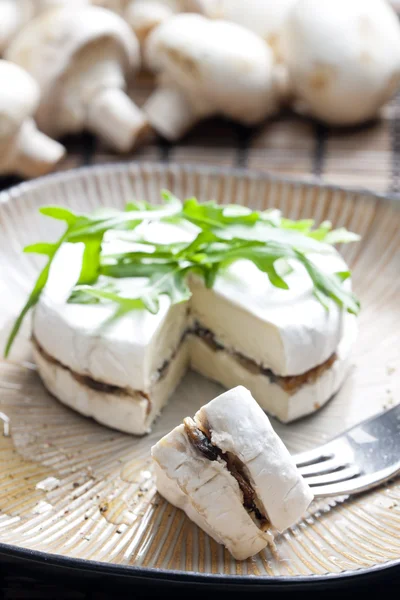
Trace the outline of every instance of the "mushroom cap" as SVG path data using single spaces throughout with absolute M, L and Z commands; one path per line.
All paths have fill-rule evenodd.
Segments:
M 298 0 L 246 0 L 246 6 L 244 6 L 243 0 L 192 0 L 192 4 L 204 15 L 213 19 L 222 19 L 235 22 L 255 32 L 261 37 L 271 46 L 278 57 L 282 57 L 281 39 L 282 30 L 290 12 Z
M 199 113 L 221 113 L 238 120 L 251 124 L 259 121 L 275 109 L 275 83 L 273 69 L 273 54 L 269 47 L 254 33 L 234 23 L 217 20 L 213 21 L 196 14 L 178 14 L 165 21 L 150 34 L 145 47 L 145 60 L 150 67 L 185 90 L 192 103 L 197 107 Z
M 80 6 L 80 5 L 89 4 L 90 0 L 32 0 L 35 5 L 37 15 L 38 13 L 51 8 L 65 6 L 73 7 L 74 9 Z
M 78 8 L 72 6 L 50 9 L 30 22 L 17 36 L 10 45 L 6 54 L 7 58 L 23 67 L 34 76 L 39 83 L 43 95 L 49 94 L 58 80 L 71 66 L 75 55 L 87 45 L 102 38 L 114 39 L 124 52 L 125 62 L 124 68 L 126 72 L 139 67 L 140 54 L 138 41 L 130 28 L 121 17 L 106 9 L 85 5 Z
M 2 53 L 10 42 L 12 38 L 20 28 L 32 18 L 35 12 L 35 8 L 32 0 L 0 0 L 0 53 Z
M 0 59 L 0 81 L 7 83 L 1 86 L 0 101 L 0 137 L 3 138 L 14 135 L 26 118 L 31 117 L 36 110 L 40 99 L 40 93 L 39 86 L 33 78 L 19 66 L 5 60 Z
M 127 6 L 132 0 L 91 0 L 93 5 L 102 7 L 114 11 L 122 16 Z
M 172 0 L 133 0 L 128 5 L 124 13 L 124 17 L 127 22 L 135 32 L 141 42 L 143 42 L 149 33 L 157 26 L 178 11 L 178 4 Z
M 126 17 L 125 11 L 129 12 L 131 11 L 135 12 L 136 5 L 151 5 L 150 11 L 154 9 L 158 10 L 162 10 L 158 7 L 170 8 L 174 12 L 178 12 L 188 0 L 91 0 L 92 4 L 106 8 Z M 140 11 L 147 10 L 144 6 L 140 7 Z M 53 2 L 58 0 L 49 0 Z
M 294 94 L 308 113 L 331 124 L 348 125 L 365 121 L 376 116 L 379 109 L 395 92 L 400 82 L 400 26 L 397 16 L 390 6 L 382 0 L 351 0 L 338 7 L 337 0 L 299 0 L 289 17 L 286 34 L 286 58 Z

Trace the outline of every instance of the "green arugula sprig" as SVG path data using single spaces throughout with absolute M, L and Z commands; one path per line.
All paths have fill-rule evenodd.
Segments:
M 84 247 L 79 278 L 69 300 L 74 303 L 113 303 L 116 307 L 115 316 L 119 317 L 132 310 L 144 308 L 155 314 L 159 309 L 160 296 L 167 295 L 173 304 L 186 301 L 190 298 L 191 292 L 187 282 L 189 273 L 195 273 L 204 279 L 206 286 L 212 287 L 218 272 L 240 259 L 248 259 L 268 276 L 271 283 L 280 289 L 289 289 L 284 277 L 291 271 L 289 260 L 301 261 L 313 283 L 315 296 L 328 309 L 330 299 L 351 313 L 358 313 L 360 305 L 355 296 L 341 284 L 350 276 L 349 272 L 329 274 L 323 272 L 307 257 L 307 253 L 329 251 L 329 244 L 358 241 L 358 236 L 344 229 L 332 230 L 330 222 L 325 222 L 315 229 L 313 220 L 294 221 L 281 217 L 279 211 L 251 211 L 243 207 L 217 205 L 214 201 L 201 204 L 193 197 L 182 203 L 168 191 L 162 191 L 163 205 L 156 206 L 143 202 L 130 202 L 123 211 L 104 209 L 88 215 L 76 214 L 68 209 L 54 206 L 40 208 L 42 214 L 65 222 L 66 230 L 56 243 L 37 243 L 27 247 L 23 251 L 47 256 L 48 260 L 35 283 L 34 287 L 11 332 L 5 350 L 7 356 L 25 315 L 38 301 L 48 279 L 52 262 L 59 248 L 65 243 L 82 243 Z M 110 254 L 102 252 L 103 239 L 106 232 L 112 230 L 119 232 L 122 239 L 142 223 L 152 221 L 191 223 L 197 227 L 197 234 L 193 241 L 158 244 L 138 239 L 141 250 Z M 118 291 L 117 280 L 125 277 L 146 277 L 146 282 L 135 298 L 127 297 Z M 249 232 L 258 226 L 256 240 Z M 113 279 L 105 281 L 103 276 Z

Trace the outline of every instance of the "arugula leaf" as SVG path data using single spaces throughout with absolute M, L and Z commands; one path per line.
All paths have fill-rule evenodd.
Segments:
M 78 215 L 70 210 L 66 208 L 57 206 L 46 206 L 40 208 L 39 211 L 42 215 L 51 217 L 55 219 L 65 221 L 69 225 L 73 224 L 78 220 Z
M 140 262 L 131 261 L 131 262 L 112 264 L 102 264 L 100 267 L 100 273 L 105 276 L 116 278 L 139 277 L 150 277 L 155 273 L 165 266 L 170 267 L 176 267 L 176 262 L 171 263 L 165 262 L 164 263 Z
M 259 217 L 260 222 L 267 223 L 271 226 L 276 227 L 280 227 L 282 219 L 280 210 L 275 208 L 271 208 L 264 211 L 260 212 Z
M 358 314 L 360 309 L 360 303 L 354 294 L 346 289 L 342 284 L 342 275 L 324 273 L 317 268 L 305 255 L 295 250 L 296 255 L 307 271 L 312 281 L 317 292 L 316 296 L 321 302 L 321 294 L 325 297 L 330 298 L 335 301 L 338 305 L 344 308 L 351 314 Z
M 224 253 L 224 257 L 221 261 L 221 267 L 224 267 L 240 259 L 247 259 L 254 263 L 260 271 L 266 273 L 272 285 L 282 289 L 289 289 L 289 286 L 276 270 L 275 265 L 276 261 L 282 258 L 286 258 L 291 255 L 294 257 L 294 255 L 289 248 L 275 244 L 266 244 L 262 245 L 246 244 Z
M 288 229 L 297 231 L 306 235 L 310 233 L 314 225 L 315 221 L 311 219 L 305 219 L 297 221 L 289 220 L 291 219 L 281 218 L 279 226 L 284 229 Z
M 165 294 L 170 298 L 172 304 L 180 303 L 188 300 L 191 296 L 191 291 L 187 284 L 186 277 L 188 269 L 175 265 L 167 265 L 152 275 L 142 297 L 144 303 L 147 309 L 151 312 L 158 312 L 159 308 L 159 296 Z
M 143 200 L 144 201 L 131 201 L 127 203 L 126 202 L 125 209 L 124 207 L 125 212 L 132 211 L 144 211 L 144 210 L 148 211 L 157 210 L 157 206 Z
M 349 271 L 344 271 L 340 272 L 336 272 L 335 274 L 339 279 L 342 283 L 351 277 L 351 272 Z
M 191 292 L 186 280 L 187 269 L 183 269 L 176 265 L 165 265 L 161 268 L 157 268 L 151 275 L 148 282 L 140 291 L 137 297 L 128 297 L 103 289 L 87 286 L 78 286 L 74 291 L 71 297 L 73 302 L 79 297 L 78 293 L 84 294 L 84 296 L 91 296 L 99 300 L 107 300 L 117 305 L 117 314 L 120 315 L 135 309 L 144 308 L 155 315 L 159 310 L 160 295 L 167 295 L 170 299 L 172 304 L 180 303 L 188 300 L 191 296 Z
M 56 206 L 40 207 L 39 212 L 44 215 L 66 222 L 68 226 L 67 230 L 56 243 L 41 243 L 30 245 L 24 248 L 24 253 L 35 253 L 48 256 L 48 260 L 45 266 L 40 273 L 28 298 L 15 322 L 7 340 L 4 352 L 5 358 L 9 354 L 11 347 L 26 315 L 32 307 L 36 305 L 48 280 L 51 264 L 58 250 L 67 239 L 69 230 L 74 226 L 80 217 L 68 209 Z
M 311 219 L 306 219 L 297 221 L 281 218 L 279 226 L 281 229 L 294 231 L 302 234 L 319 242 L 323 242 L 326 244 L 332 245 L 340 243 L 349 243 L 358 241 L 361 239 L 359 235 L 348 231 L 348 230 L 342 227 L 336 230 L 332 230 L 332 225 L 330 221 L 325 221 L 318 227 L 314 230 L 315 221 Z
M 163 197 L 165 201 L 164 205 L 155 206 L 150 211 L 146 208 L 141 210 L 115 211 L 115 214 L 110 214 L 103 216 L 89 215 L 79 223 L 75 224 L 74 228 L 69 235 L 69 241 L 79 241 L 83 237 L 98 235 L 104 235 L 105 232 L 111 229 L 119 229 L 134 228 L 143 221 L 156 220 L 160 220 L 180 213 L 182 208 L 181 202 L 173 196 L 163 193 Z
M 58 249 L 58 245 L 55 243 L 36 243 L 38 244 L 27 245 L 23 250 L 24 253 L 34 253 L 42 255 L 51 256 L 53 252 Z
M 77 286 L 72 292 L 68 300 L 68 303 L 75 304 L 99 304 L 101 301 L 101 299 L 85 292 L 85 286 Z M 97 289 L 101 291 L 110 292 L 118 294 L 118 287 L 112 282 L 108 281 L 97 284 L 96 288 L 87 288 L 90 289 Z
M 65 234 L 59 241 L 58 243 L 52 244 L 47 244 L 45 249 L 45 244 L 38 244 L 36 249 L 40 250 L 40 254 L 48 255 L 48 260 L 45 266 L 40 273 L 28 298 L 15 322 L 7 340 L 4 353 L 5 357 L 7 357 L 10 351 L 12 345 L 17 334 L 26 315 L 29 311 L 37 302 L 47 282 L 52 261 L 57 251 L 65 240 Z M 29 252 L 35 251 L 37 250 L 33 250 L 34 246 L 28 246 L 25 250 Z
M 82 261 L 80 274 L 78 284 L 87 284 L 95 282 L 99 276 L 100 268 L 100 255 L 102 240 L 101 238 L 90 239 L 84 241 L 84 251 L 82 257 Z
M 326 295 L 322 292 L 320 292 L 316 287 L 313 291 L 314 296 L 320 303 L 325 309 L 328 312 L 330 308 L 327 295 Z
M 355 233 L 349 231 L 344 228 L 339 228 L 339 229 L 328 232 L 323 241 L 327 243 L 332 245 L 342 243 L 350 243 L 360 241 L 361 236 Z
M 210 243 L 213 242 L 220 241 L 226 243 L 225 240 L 223 240 L 210 231 L 201 231 L 192 242 L 187 245 L 179 251 L 177 257 L 189 257 L 195 255 L 195 253 L 206 248 L 211 252 Z
M 311 230 L 308 232 L 308 236 L 318 241 L 326 241 L 326 238 L 332 228 L 332 225 L 330 221 L 324 221 L 318 228 L 312 231 Z
M 88 286 L 79 286 L 74 291 L 70 298 L 70 302 L 75 303 L 78 299 L 83 299 L 85 304 L 90 304 L 89 297 L 94 299 L 94 303 L 102 301 L 107 301 L 115 304 L 117 308 L 113 318 L 120 317 L 132 310 L 146 308 L 141 298 L 131 298 L 122 296 L 115 292 Z
M 232 210 L 232 206 L 226 206 L 218 205 L 214 202 L 209 202 L 200 204 L 196 198 L 190 198 L 184 202 L 183 211 L 183 216 L 189 221 L 203 229 L 219 228 L 234 224 L 247 225 L 252 225 L 259 220 L 259 213 L 245 210 L 243 214 L 229 214 L 229 209 Z

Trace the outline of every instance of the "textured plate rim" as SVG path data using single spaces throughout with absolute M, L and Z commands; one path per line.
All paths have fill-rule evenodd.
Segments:
M 0 204 L 6 203 L 11 200 L 14 196 L 39 187 L 44 183 L 54 183 L 67 181 L 74 178 L 78 175 L 94 172 L 130 170 L 135 167 L 145 169 L 156 169 L 160 171 L 169 172 L 177 171 L 195 173 L 202 175 L 220 175 L 225 176 L 232 175 L 236 177 L 244 177 L 255 180 L 289 183 L 306 187 L 314 187 L 327 190 L 348 192 L 378 199 L 380 201 L 387 202 L 400 207 L 400 193 L 395 192 L 391 193 L 376 192 L 370 189 L 359 186 L 344 186 L 322 181 L 317 176 L 311 175 L 301 178 L 253 168 L 205 165 L 198 165 L 188 162 L 178 163 L 172 162 L 131 160 L 129 161 L 120 161 L 109 163 L 97 163 L 93 165 L 84 165 L 63 171 L 52 173 L 33 179 L 20 182 L 0 192 Z
M 79 571 L 128 577 L 132 579 L 154 580 L 158 582 L 215 585 L 230 585 L 244 587 L 267 587 L 272 588 L 313 586 L 314 590 L 317 584 L 340 584 L 345 580 L 363 580 L 369 576 L 383 575 L 389 572 L 400 571 L 400 558 L 363 568 L 319 575 L 273 576 L 247 576 L 192 572 L 150 568 L 88 560 L 34 550 L 6 543 L 0 543 L 0 555 L 11 557 L 54 567 L 69 568 Z M 400 195 L 380 193 L 362 187 L 342 186 L 323 182 L 313 176 L 298 178 L 249 168 L 200 165 L 186 163 L 138 161 L 120 161 L 113 163 L 108 163 L 85 166 L 54 173 L 32 180 L 24 181 L 0 192 L 0 205 L 5 204 L 13 198 L 47 183 L 67 182 L 82 174 L 110 171 L 128 171 L 135 168 L 164 171 L 165 173 L 182 172 L 198 173 L 200 175 L 229 176 L 242 177 L 255 180 L 289 183 L 302 186 L 335 191 L 343 191 L 376 199 L 380 202 L 387 202 L 400 209 Z

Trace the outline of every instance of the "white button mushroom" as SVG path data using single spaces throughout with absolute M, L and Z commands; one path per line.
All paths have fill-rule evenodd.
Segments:
M 22 0 L 18 1 L 14 0 L 0 0 L 0 54 L 2 54 L 14 36 L 35 14 L 35 9 L 32 0 Z
M 150 97 L 144 107 L 149 122 L 158 133 L 171 140 L 178 139 L 195 123 L 202 118 L 217 114 L 224 115 L 247 125 L 253 125 L 275 112 L 279 104 L 279 87 L 275 71 L 272 51 L 256 34 L 234 23 L 209 20 L 198 14 L 181 14 L 172 17 L 153 31 L 147 41 L 145 49 L 147 61 L 153 69 L 160 73 L 160 86 Z
M 187 4 L 188 0 L 93 0 L 94 4 L 102 6 L 118 13 L 123 17 L 133 30 L 142 46 L 150 33 L 156 27 L 173 15 L 184 11 Z M 142 65 L 147 69 L 149 67 L 144 60 Z
M 128 23 L 133 28 L 141 43 L 143 43 L 152 30 L 174 14 L 176 14 L 182 10 L 182 3 L 177 0 L 131 0 L 128 4 L 125 11 L 124 17 Z
M 0 80 L 1 84 L 0 103 L 0 174 L 7 174 L 13 173 L 28 177 L 38 176 L 46 173 L 51 170 L 64 155 L 65 151 L 63 146 L 37 130 L 35 123 L 32 117 L 39 103 L 40 92 L 37 84 L 31 76 L 18 66 L 4 60 L 0 60 Z
M 290 12 L 297 0 L 246 0 L 245 7 L 243 0 L 191 0 L 192 7 L 209 18 L 214 19 L 221 19 L 236 22 L 258 34 L 261 37 L 271 46 L 278 60 L 282 60 L 284 56 L 283 43 L 282 39 L 284 26 Z
M 43 96 L 36 116 L 40 128 L 54 138 L 67 133 L 75 133 L 87 129 L 103 138 L 119 151 L 126 151 L 130 149 L 147 126 L 144 115 L 125 93 L 125 76 L 139 66 L 140 58 L 138 40 L 124 20 L 112 12 L 102 8 L 89 6 L 77 9 L 57 8 L 46 12 L 29 23 L 12 42 L 7 51 L 6 57 L 25 68 L 39 83 Z
M 63 4 L 75 5 L 87 3 L 90 0 L 0 0 L 0 54 L 3 53 L 12 39 L 32 18 L 50 7 Z
M 393 9 L 384 0 L 354 0 L 343 2 L 336 0 L 299 0 L 288 19 L 286 40 L 287 62 L 293 91 L 298 100 L 297 109 L 332 125 L 350 125 L 363 122 L 376 116 L 381 106 L 394 94 L 400 83 L 400 23 Z

